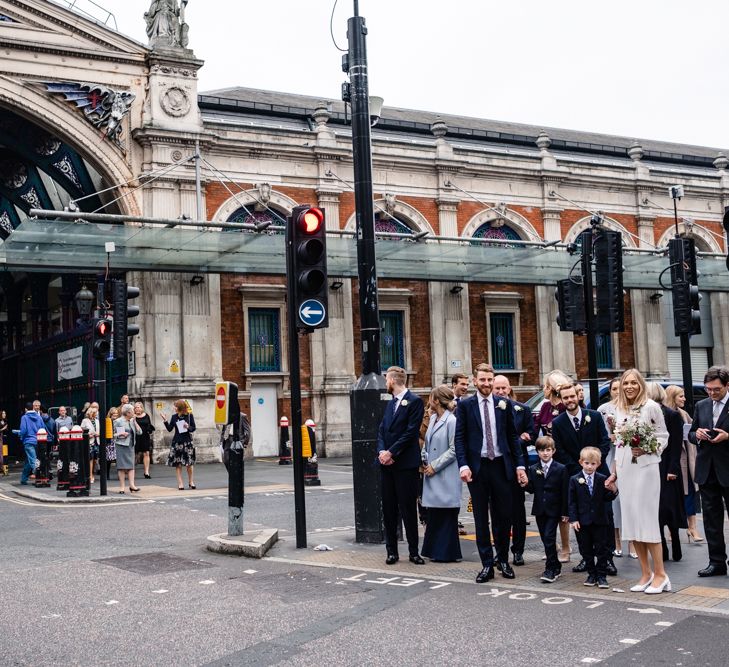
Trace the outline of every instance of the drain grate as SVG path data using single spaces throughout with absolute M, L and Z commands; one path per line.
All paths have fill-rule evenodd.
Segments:
M 209 568 L 212 564 L 204 561 L 184 558 L 161 552 L 135 554 L 94 560 L 94 562 L 142 575 L 151 575 L 171 573 Z

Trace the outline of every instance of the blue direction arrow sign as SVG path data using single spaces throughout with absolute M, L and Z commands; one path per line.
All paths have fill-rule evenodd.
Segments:
M 299 317 L 303 324 L 310 327 L 315 327 L 322 323 L 326 315 L 326 311 L 324 305 L 319 301 L 315 299 L 309 299 L 302 303 L 298 311 Z

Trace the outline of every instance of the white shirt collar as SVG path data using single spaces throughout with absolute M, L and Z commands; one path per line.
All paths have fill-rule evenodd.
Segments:
M 409 389 L 405 388 L 400 393 L 394 396 L 395 399 L 398 400 L 398 403 L 401 402 L 405 395 L 407 394 L 408 390 Z
M 578 405 L 578 409 L 576 414 L 572 415 L 568 413 L 568 417 L 569 417 L 571 422 L 574 423 L 574 418 L 578 418 L 577 419 L 580 424 L 582 420 L 582 409 Z

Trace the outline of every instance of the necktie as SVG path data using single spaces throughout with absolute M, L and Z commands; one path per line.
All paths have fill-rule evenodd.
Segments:
M 580 424 L 578 419 L 576 416 L 572 418 L 575 430 L 578 431 L 580 430 Z
M 722 407 L 722 403 L 718 401 L 714 401 L 713 414 L 713 424 L 711 425 L 715 426 L 721 413 Z
M 586 477 L 589 494 L 592 495 L 593 491 L 593 479 L 591 475 Z
M 393 400 L 394 402 L 393 413 L 395 413 L 398 407 L 399 403 L 399 400 L 396 396 Z
M 493 460 L 495 457 L 495 453 L 490 421 L 489 410 L 488 406 L 489 402 L 488 399 L 484 399 L 483 404 L 483 415 L 486 443 L 486 452 L 488 460 Z
M 546 479 L 547 473 L 548 475 L 549 466 L 545 464 L 544 466 L 543 464 L 543 470 L 544 476 Z

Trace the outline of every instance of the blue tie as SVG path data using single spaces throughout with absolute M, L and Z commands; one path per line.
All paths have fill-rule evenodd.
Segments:
M 593 493 L 593 479 L 591 475 L 587 477 L 587 482 L 588 490 L 591 496 Z

